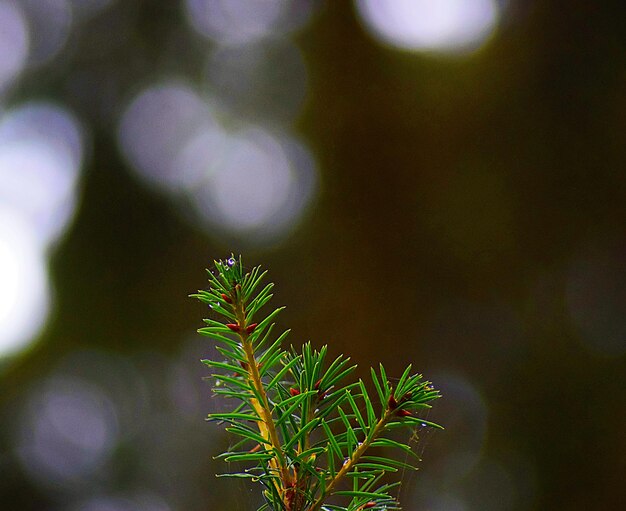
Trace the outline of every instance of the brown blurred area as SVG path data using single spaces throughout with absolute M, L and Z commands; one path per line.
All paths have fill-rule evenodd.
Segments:
M 288 305 L 280 320 L 295 346 L 307 340 L 353 358 L 362 377 L 380 360 L 395 375 L 409 362 L 443 391 L 429 417 L 447 427 L 414 440 L 423 461 L 417 474 L 404 474 L 401 498 L 406 510 L 437 511 L 617 510 L 626 507 L 626 177 L 626 5 L 622 2 L 582 3 L 511 0 L 498 4 L 500 13 L 492 33 L 471 51 L 442 53 L 398 46 L 373 31 L 353 2 L 293 2 L 289 30 L 245 38 L 236 32 L 213 33 L 215 15 L 203 26 L 201 1 L 101 1 L 88 16 L 68 0 L 72 15 L 63 44 L 43 64 L 25 61 L 24 69 L 0 90 L 0 116 L 38 100 L 52 103 L 75 116 L 82 134 L 83 154 L 73 216 L 59 239 L 45 251 L 51 303 L 41 326 L 22 347 L 0 357 L 0 509 L 27 511 L 176 511 L 257 509 L 258 488 L 213 477 L 228 468 L 212 458 L 229 444 L 219 428 L 202 419 L 220 403 L 211 398 L 200 359 L 215 354 L 213 347 L 194 333 L 209 312 L 186 296 L 206 285 L 204 270 L 213 259 L 240 252 L 248 266 L 263 264 L 276 284 L 274 305 Z M 36 6 L 0 0 L 0 27 L 9 8 L 38 13 Z M 167 144 L 177 136 L 187 144 L 166 168 Z M 9 170 L 3 167 L 3 131 L 0 117 L 0 199 Z M 31 51 L 48 33 L 31 21 Z M 253 20 L 261 23 L 272 7 L 270 1 Z M 275 194 L 288 189 L 291 202 Z M 254 193 L 275 197 L 266 203 Z

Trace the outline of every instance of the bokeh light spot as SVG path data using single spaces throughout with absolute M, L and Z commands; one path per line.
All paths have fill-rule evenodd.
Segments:
M 257 40 L 269 34 L 278 35 L 291 31 L 303 25 L 309 18 L 315 6 L 315 2 L 308 0 L 300 0 L 296 2 L 290 2 L 283 0 L 186 0 L 185 4 L 188 21 L 198 33 L 221 44 L 239 44 Z
M 112 496 L 96 497 L 80 504 L 76 507 L 72 508 L 72 511 L 170 511 L 168 504 L 161 498 L 152 494 L 145 494 L 131 497 Z
M 454 53 L 474 50 L 483 43 L 495 28 L 499 15 L 497 0 L 356 0 L 356 6 L 367 28 L 385 42 L 402 49 Z
M 207 185 L 205 189 L 215 207 L 219 219 L 235 229 L 242 230 L 256 227 L 268 221 L 281 207 L 289 188 L 292 184 L 292 175 L 289 162 L 279 143 L 261 130 L 249 130 L 241 134 L 230 138 L 222 160 L 207 177 Z
M 0 1 L 0 93 L 13 81 L 23 68 L 28 57 L 29 41 L 29 35 L 27 23 L 22 11 L 17 8 L 12 2 Z
M 116 443 L 118 432 L 117 416 L 115 406 L 98 387 L 85 380 L 59 377 L 49 381 L 31 397 L 25 410 L 18 436 L 18 455 L 23 466 L 34 479 L 45 485 L 59 483 L 75 483 L 85 479 L 101 469 Z
M 168 190 L 179 190 L 185 181 L 185 175 L 174 164 L 182 148 L 197 132 L 215 128 L 215 121 L 208 105 L 189 87 L 182 83 L 168 83 L 147 88 L 133 99 L 122 116 L 118 137 L 120 146 L 133 167 L 146 182 Z
M 6 143 L 28 139 L 35 139 L 53 147 L 58 154 L 67 160 L 67 168 L 70 173 L 77 174 L 83 155 L 83 131 L 78 120 L 65 108 L 50 103 L 40 102 L 30 102 L 9 111 L 0 124 L 0 143 Z
M 315 192 L 317 181 L 317 169 L 310 152 L 301 144 L 287 137 L 275 134 L 261 127 L 249 126 L 231 117 L 231 129 L 227 130 L 218 122 L 212 106 L 208 101 L 183 84 L 172 83 L 148 88 L 132 101 L 122 117 L 118 134 L 120 145 L 132 166 L 147 183 L 174 194 L 181 199 L 189 198 L 202 226 L 218 234 L 243 238 L 252 243 L 272 241 L 289 232 L 307 208 Z
M 149 391 L 144 377 L 131 361 L 124 357 L 119 355 L 97 351 L 78 351 L 69 353 L 59 364 L 55 370 L 55 374 L 64 377 L 68 376 L 79 381 L 88 381 L 97 388 L 105 390 L 107 399 L 115 403 L 120 436 L 123 441 L 134 435 L 145 426 L 145 422 L 149 420 L 149 406 L 150 402 Z
M 314 165 L 307 151 L 294 143 L 284 142 L 261 128 L 248 128 L 224 140 L 219 154 L 203 154 L 203 148 L 212 146 L 205 144 L 195 144 L 189 148 L 194 152 L 188 158 L 206 167 L 205 178 L 192 192 L 198 212 L 209 224 L 228 232 L 243 235 L 254 241 L 268 240 L 285 233 L 300 217 L 312 197 L 316 182 Z
M 29 228 L 19 216 L 9 209 L 2 207 L 0 213 L 0 357 L 12 354 L 21 349 L 38 333 L 47 317 L 50 301 L 45 262 L 40 246 Z
M 23 217 L 43 248 L 57 240 L 67 227 L 75 209 L 75 196 L 83 152 L 83 138 L 80 125 L 70 113 L 59 107 L 43 103 L 35 103 L 25 105 L 10 111 L 0 120 L 0 201 Z
M 21 0 L 20 5 L 26 16 L 30 30 L 30 39 L 29 64 L 36 66 L 47 63 L 61 51 L 65 45 L 70 33 L 72 25 L 72 9 L 67 0 Z

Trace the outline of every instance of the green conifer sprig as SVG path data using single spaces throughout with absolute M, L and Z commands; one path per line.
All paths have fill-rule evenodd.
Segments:
M 441 394 L 419 374 L 413 374 L 411 364 L 393 385 L 381 363 L 378 370 L 371 369 L 372 385 L 376 393 L 371 393 L 363 381 L 344 383 L 357 366 L 350 364 L 350 359 L 341 355 L 331 361 L 327 356 L 327 345 L 316 351 L 308 342 L 299 349 L 283 349 L 282 344 L 290 331 L 274 334 L 275 319 L 283 307 L 266 314 L 260 312 L 271 298 L 272 283 L 262 285 L 266 272 L 257 267 L 245 272 L 241 257 L 233 257 L 215 262 L 213 271 L 208 271 L 210 288 L 192 295 L 209 306 L 220 320 L 206 318 L 199 333 L 214 340 L 222 359 L 201 361 L 211 368 L 215 394 L 232 399 L 234 404 L 230 411 L 210 414 L 207 419 L 227 424 L 225 429 L 239 439 L 230 450 L 218 456 L 228 462 L 241 462 L 247 467 L 241 471 L 221 476 L 247 478 L 262 485 L 265 502 L 258 511 L 352 511 L 401 509 L 392 494 L 399 482 L 389 484 L 383 480 L 386 474 L 416 467 L 408 462 L 409 456 L 419 461 L 409 444 L 390 438 L 390 431 L 397 428 L 442 428 L 416 416 Z

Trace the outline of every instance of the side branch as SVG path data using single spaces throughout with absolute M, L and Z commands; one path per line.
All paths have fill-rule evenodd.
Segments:
M 336 486 L 357 463 L 371 445 L 373 441 L 377 439 L 384 429 L 391 416 L 392 412 L 388 409 L 382 418 L 378 421 L 371 434 L 367 435 L 365 439 L 353 453 L 349 460 L 345 463 L 339 471 L 326 487 L 326 491 L 312 504 L 308 511 L 318 511 L 321 507 L 326 499 L 336 490 Z

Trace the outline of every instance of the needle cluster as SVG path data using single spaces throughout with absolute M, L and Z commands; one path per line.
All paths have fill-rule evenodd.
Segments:
M 391 492 L 399 483 L 387 483 L 386 474 L 416 467 L 406 461 L 410 458 L 420 461 L 409 445 L 392 438 L 391 430 L 441 427 L 416 416 L 441 395 L 419 374 L 413 374 L 411 364 L 392 385 L 381 363 L 378 370 L 371 369 L 372 391 L 361 381 L 343 383 L 356 367 L 341 355 L 331 361 L 327 356 L 327 345 L 316 351 L 308 342 L 299 349 L 283 349 L 282 344 L 290 331 L 274 334 L 275 319 L 283 307 L 262 315 L 261 310 L 272 298 L 273 283 L 262 285 L 266 272 L 257 267 L 245 272 L 241 258 L 232 257 L 223 261 L 215 261 L 214 271 L 209 270 L 209 288 L 193 295 L 210 307 L 216 319 L 205 319 L 206 326 L 198 332 L 214 340 L 223 359 L 201 361 L 212 369 L 211 378 L 215 380 L 214 394 L 233 399 L 231 411 L 210 414 L 207 419 L 227 424 L 226 430 L 238 439 L 230 450 L 218 456 L 228 462 L 241 462 L 242 471 L 223 476 L 247 478 L 262 485 L 265 502 L 258 511 L 352 511 L 401 509 Z

